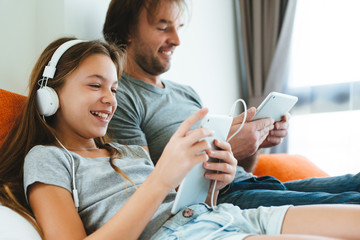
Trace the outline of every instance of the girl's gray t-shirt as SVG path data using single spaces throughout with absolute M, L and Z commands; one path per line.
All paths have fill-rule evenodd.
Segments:
M 91 234 L 107 222 L 126 202 L 136 190 L 132 183 L 126 180 L 112 168 L 109 161 L 109 157 L 93 158 L 85 158 L 73 152 L 69 152 L 73 157 L 75 165 L 75 172 L 76 186 L 79 196 L 79 205 L 78 212 L 84 225 L 87 234 Z M 73 187 L 71 158 L 65 150 L 54 146 L 44 146 L 40 145 L 32 148 L 27 155 L 25 159 L 24 172 L 24 182 L 25 194 L 30 185 L 36 182 L 58 186 L 67 189 L 71 194 Z M 138 187 L 142 184 L 154 168 L 153 164 L 147 152 L 141 146 L 127 146 L 113 143 L 112 146 L 116 148 L 122 153 L 122 158 L 114 160 L 115 165 L 119 167 L 135 184 Z M 148 239 L 164 224 L 171 214 L 170 212 L 176 192 L 172 190 L 166 198 L 141 235 L 140 239 Z

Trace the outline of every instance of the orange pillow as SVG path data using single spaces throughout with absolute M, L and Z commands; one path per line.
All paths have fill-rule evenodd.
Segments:
M 302 156 L 298 155 L 282 154 L 261 154 L 254 172 L 254 175 L 259 176 L 269 175 L 275 177 L 283 182 L 294 180 L 303 179 L 313 177 L 325 177 L 330 176 L 318 167 L 313 163 L 306 158 Z
M 27 98 L 25 96 L 21 95 L 1 89 L 0 90 L 0 107 L 1 111 L 0 118 L 0 144 L 1 146 L 5 139 L 8 132 L 13 125 L 16 118 L 17 118 L 25 104 Z

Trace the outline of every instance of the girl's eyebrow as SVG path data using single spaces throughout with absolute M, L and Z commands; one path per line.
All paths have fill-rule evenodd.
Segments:
M 106 79 L 101 75 L 95 74 L 91 74 L 93 75 L 88 75 L 87 78 L 98 78 L 103 81 Z
M 97 78 L 101 80 L 102 82 L 106 81 L 106 77 L 105 79 L 102 75 L 94 74 L 92 75 L 90 75 L 86 78 Z M 111 83 L 113 84 L 111 85 L 118 84 L 118 80 L 117 79 Z

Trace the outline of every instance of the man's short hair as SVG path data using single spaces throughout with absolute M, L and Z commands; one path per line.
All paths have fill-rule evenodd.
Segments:
M 148 16 L 150 18 L 156 14 L 159 7 L 164 1 L 168 1 L 177 3 L 182 12 L 186 7 L 186 0 L 112 0 L 109 5 L 105 21 L 103 28 L 103 34 L 104 38 L 107 42 L 114 43 L 119 46 L 126 48 L 129 42 L 129 37 L 132 29 L 136 27 L 141 10 L 144 8 L 147 10 Z

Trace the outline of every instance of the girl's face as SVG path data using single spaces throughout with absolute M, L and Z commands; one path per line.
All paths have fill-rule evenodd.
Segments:
M 58 134 L 65 138 L 70 137 L 75 140 L 80 138 L 87 139 L 100 137 L 106 134 L 108 124 L 116 108 L 117 104 L 115 96 L 118 83 L 116 68 L 114 64 L 110 58 L 103 54 L 95 54 L 86 58 L 70 76 L 65 80 L 65 84 L 57 91 L 59 98 L 60 106 L 56 114 L 56 119 L 55 128 Z

